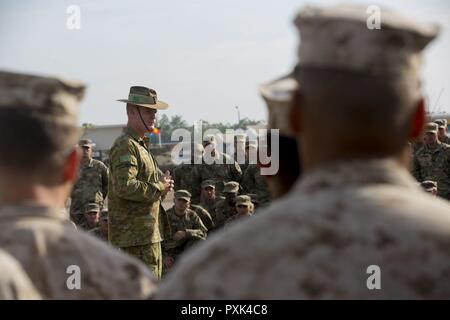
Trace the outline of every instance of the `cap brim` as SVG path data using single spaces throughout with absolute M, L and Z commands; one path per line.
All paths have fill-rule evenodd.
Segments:
M 127 99 L 118 99 L 117 101 L 131 104 L 135 105 L 152 109 L 164 110 L 168 108 L 169 106 L 168 104 L 162 101 L 158 100 L 156 104 L 139 104 L 134 102 Z
M 182 200 L 190 201 L 190 198 L 186 197 L 178 197 L 174 199 L 184 199 Z
M 292 98 L 293 92 L 298 89 L 298 84 L 297 80 L 293 77 L 293 73 L 287 75 L 272 81 L 266 84 L 260 85 L 259 90 L 262 97 L 268 101 L 285 102 L 290 102 Z

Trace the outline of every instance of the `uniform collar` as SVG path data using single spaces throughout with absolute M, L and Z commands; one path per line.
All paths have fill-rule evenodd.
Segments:
M 62 209 L 51 208 L 30 203 L 21 203 L 23 204 L 7 205 L 0 205 L 0 219 L 11 219 L 16 220 L 22 218 L 36 218 L 34 217 L 48 218 L 61 221 L 68 221 L 68 217 L 64 214 Z
M 142 145 L 144 142 L 142 138 L 131 128 L 127 126 L 128 127 L 124 128 L 124 132 L 134 139 L 136 141 Z
M 396 161 L 391 159 L 370 159 L 368 160 L 354 160 L 338 162 L 331 164 L 321 166 L 305 174 L 297 183 L 294 189 L 297 192 L 308 192 L 330 188 L 336 189 L 374 184 L 387 184 L 400 186 L 413 189 L 418 189 L 417 184 L 408 171 Z

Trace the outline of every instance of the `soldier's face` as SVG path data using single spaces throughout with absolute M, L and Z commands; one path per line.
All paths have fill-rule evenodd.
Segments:
M 231 203 L 235 202 L 236 200 L 236 198 L 237 194 L 235 193 L 225 193 L 225 197 L 228 202 Z
M 155 125 L 155 122 L 157 110 L 155 109 L 146 108 L 142 107 L 139 107 L 142 117 L 143 120 L 149 129 L 153 129 Z M 144 129 L 145 132 L 146 130 L 146 129 L 143 125 Z M 139 114 L 137 114 L 137 117 L 139 117 Z M 139 120 L 141 119 L 138 120 L 141 122 L 143 122 Z
M 175 199 L 175 208 L 180 212 L 184 212 L 188 207 L 190 202 L 185 200 L 186 199 Z
M 89 161 L 92 157 L 92 147 L 90 146 L 83 146 L 82 149 L 82 157 L 84 160 L 89 159 Z
M 99 213 L 97 212 L 87 212 L 89 213 L 85 213 L 85 217 L 87 222 L 90 226 L 92 226 L 96 225 L 99 221 Z
M 439 138 L 442 139 L 440 138 L 445 138 L 446 136 L 446 132 L 445 128 L 439 128 L 438 135 Z
M 202 189 L 203 197 L 204 198 L 210 200 L 215 199 L 215 188 L 211 187 L 207 187 Z
M 240 204 L 242 205 L 237 205 L 236 208 L 238 214 L 244 215 L 249 213 L 250 211 L 250 207 L 246 205 L 244 205 Z
M 104 234 L 108 234 L 108 220 L 106 219 L 101 219 L 100 221 L 100 225 L 101 229 Z
M 436 143 L 437 141 L 437 135 L 436 133 L 428 132 L 426 133 L 425 134 L 423 140 L 424 144 L 428 145 L 432 145 Z

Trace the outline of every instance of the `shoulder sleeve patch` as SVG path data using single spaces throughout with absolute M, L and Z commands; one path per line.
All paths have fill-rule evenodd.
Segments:
M 131 163 L 131 155 L 129 154 L 124 155 L 120 156 L 119 161 L 121 163 Z

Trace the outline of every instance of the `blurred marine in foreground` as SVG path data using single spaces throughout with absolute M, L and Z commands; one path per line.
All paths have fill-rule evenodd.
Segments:
M 409 154 L 407 140 L 420 136 L 425 119 L 424 103 L 422 98 L 419 73 L 423 49 L 437 36 L 437 28 L 433 25 L 424 25 L 383 9 L 381 16 L 381 30 L 368 30 L 366 7 L 337 6 L 329 8 L 305 7 L 294 20 L 300 32 L 299 63 L 292 75 L 299 84 L 290 112 L 290 126 L 300 141 L 303 175 L 289 193 L 256 216 L 224 231 L 187 254 L 174 269 L 160 289 L 158 298 L 213 299 L 304 299 L 450 298 L 449 266 L 450 262 L 450 207 L 448 203 L 424 193 L 409 173 L 407 167 Z
M 137 260 L 123 254 L 86 233 L 75 230 L 69 220 L 61 211 L 76 179 L 79 165 L 80 155 L 76 147 L 80 132 L 78 125 L 79 101 L 84 93 L 85 86 L 81 83 L 54 78 L 37 76 L 0 71 L 0 135 L 7 138 L 0 140 L 0 246 L 22 264 L 23 268 L 40 294 L 45 299 L 127 299 L 148 297 L 155 289 L 155 279 L 147 268 Z

